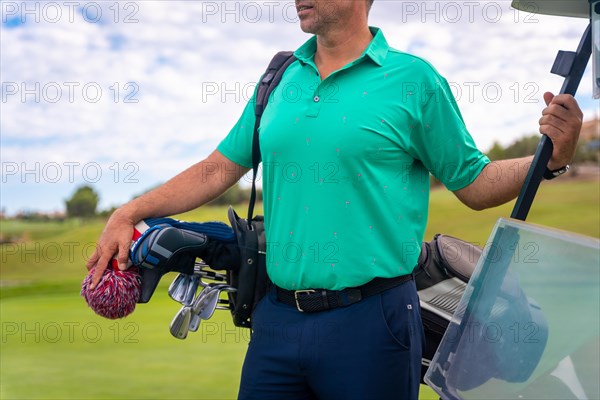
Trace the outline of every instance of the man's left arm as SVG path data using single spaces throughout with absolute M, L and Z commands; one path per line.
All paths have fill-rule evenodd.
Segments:
M 454 193 L 464 204 L 473 209 L 480 210 L 497 206 L 505 203 L 517 197 L 523 184 L 533 157 L 495 161 L 488 164 L 471 184 L 454 192 Z M 540 133 L 546 134 L 553 142 L 553 151 L 552 156 L 547 166 L 549 170 L 556 170 L 570 163 L 573 158 L 582 124 L 583 114 L 576 101 L 571 95 L 563 94 L 556 96 L 548 92 L 543 95 L 547 106 L 543 111 L 539 121 Z

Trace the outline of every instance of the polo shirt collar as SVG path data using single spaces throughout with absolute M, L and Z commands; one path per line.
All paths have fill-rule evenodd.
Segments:
M 389 50 L 389 46 L 380 28 L 374 27 L 368 27 L 373 35 L 373 39 L 372 40 L 359 59 L 368 57 L 379 66 L 382 66 Z M 305 63 L 312 63 L 313 61 L 317 46 L 316 34 L 307 41 L 294 52 L 294 56 L 299 60 Z

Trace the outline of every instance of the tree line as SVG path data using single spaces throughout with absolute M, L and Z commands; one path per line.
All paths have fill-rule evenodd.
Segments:
M 517 140 L 507 147 L 504 147 L 496 141 L 487 153 L 487 156 L 493 161 L 498 160 L 524 157 L 534 154 L 540 141 L 540 135 L 536 135 L 527 136 Z M 572 164 L 584 163 L 588 162 L 597 163 L 600 159 L 600 150 L 597 140 L 587 141 L 581 139 L 578 143 L 574 159 Z
M 98 216 L 109 216 L 116 208 L 112 208 L 107 210 L 99 211 L 97 209 L 100 197 L 97 191 L 90 185 L 84 185 L 76 189 L 74 193 L 69 199 L 65 200 L 65 205 L 66 213 L 68 218 L 90 218 Z M 219 197 L 208 204 L 213 205 L 236 205 L 250 202 L 251 188 L 243 188 L 237 183 Z M 262 196 L 261 189 L 257 189 L 257 199 L 261 200 Z

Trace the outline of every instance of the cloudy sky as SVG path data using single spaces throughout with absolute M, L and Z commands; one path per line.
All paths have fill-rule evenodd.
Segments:
M 78 185 L 91 183 L 101 194 L 101 208 L 121 204 L 209 154 L 236 121 L 256 81 L 275 51 L 295 49 L 309 37 L 300 31 L 292 1 L 79 1 L 29 2 L 0 0 L 2 15 L 0 38 L 1 103 L 0 116 L 2 180 L 1 207 L 9 213 L 25 210 L 59 211 Z M 581 19 L 544 16 L 513 10 L 509 1 L 416 1 L 376 0 L 371 13 L 370 24 L 382 28 L 391 46 L 429 60 L 449 81 L 470 131 L 481 149 L 488 149 L 495 140 L 504 144 L 536 131 L 545 91 L 559 92 L 563 79 L 548 73 L 558 50 L 574 50 L 588 21 Z M 597 101 L 592 99 L 591 74 L 588 69 L 577 97 L 588 119 L 599 114 Z

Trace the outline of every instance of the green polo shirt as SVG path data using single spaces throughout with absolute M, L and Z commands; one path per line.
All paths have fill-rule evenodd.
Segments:
M 390 48 L 379 28 L 371 28 L 374 38 L 361 57 L 321 80 L 314 62 L 316 38 L 311 38 L 295 52 L 297 60 L 288 67 L 279 85 L 271 95 L 259 128 L 260 145 L 263 164 L 262 179 L 267 249 L 267 272 L 275 284 L 286 289 L 328 288 L 337 289 L 362 285 L 375 277 L 393 277 L 410 273 L 416 264 L 427 221 L 429 196 L 429 174 L 436 176 L 453 192 L 470 184 L 489 161 L 476 147 L 466 128 L 446 80 L 425 60 Z M 247 105 L 240 119 L 217 149 L 225 156 L 239 165 L 251 167 L 251 145 L 255 119 L 253 98 Z

